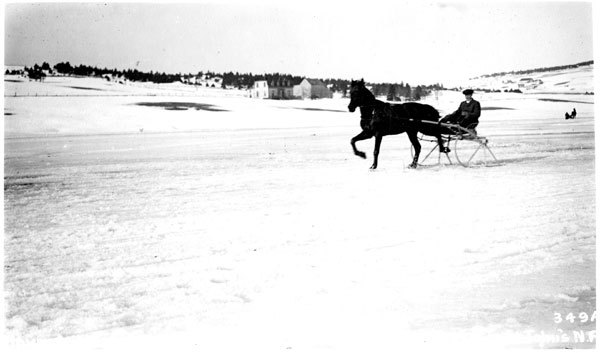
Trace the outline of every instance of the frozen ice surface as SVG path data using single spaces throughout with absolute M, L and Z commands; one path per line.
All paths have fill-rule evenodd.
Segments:
M 448 164 L 409 169 L 410 145 L 406 135 L 384 137 L 378 171 L 368 172 L 369 162 L 353 156 L 348 140 L 359 132 L 358 113 L 347 113 L 348 100 L 294 101 L 253 100 L 224 90 L 185 91 L 178 96 L 156 93 L 145 87 L 99 87 L 100 91 L 71 88 L 102 84 L 75 80 L 71 82 L 13 83 L 7 89 L 50 93 L 60 91 L 60 96 L 5 97 L 4 191 L 6 332 L 12 349 L 44 347 L 152 347 L 208 349 L 212 351 L 306 351 L 389 350 L 410 347 L 593 347 L 595 342 L 578 343 L 572 331 L 592 332 L 596 324 L 578 315 L 595 313 L 595 158 L 593 97 L 578 95 L 551 95 L 564 101 L 546 101 L 546 95 L 476 94 L 484 109 L 478 132 L 490 138 L 490 146 L 500 161 L 495 166 L 467 168 Z M 461 93 L 443 92 L 426 100 L 445 114 L 457 108 Z M 580 321 L 555 323 L 555 314 L 575 314 Z M 578 119 L 565 121 L 563 112 L 578 108 Z M 569 342 L 555 342 L 556 332 L 569 332 Z M 357 147 L 370 153 L 374 141 L 362 141 Z M 73 96 L 80 91 L 96 96 Z

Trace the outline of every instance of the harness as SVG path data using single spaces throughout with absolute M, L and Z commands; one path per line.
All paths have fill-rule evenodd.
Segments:
M 384 115 L 387 119 L 387 127 L 391 132 L 393 123 L 391 119 L 394 119 L 394 112 L 393 105 L 389 103 L 378 101 L 375 97 L 371 95 L 373 104 L 368 104 L 358 105 L 361 109 L 361 119 L 360 124 L 361 128 L 370 127 L 370 124 L 375 120 L 375 116 L 374 112 L 377 107 L 382 107 Z M 409 116 L 408 112 L 404 106 L 401 106 L 405 113 L 406 118 L 398 118 L 402 126 L 403 125 L 408 125 L 409 122 L 417 122 Z M 363 113 L 362 108 L 366 108 L 370 109 L 370 117 L 364 117 L 362 113 Z
M 392 104 L 381 102 L 381 105 L 376 104 L 366 105 L 360 107 L 367 107 L 372 109 L 371 117 L 365 119 L 361 114 L 361 127 L 368 122 L 372 122 L 375 121 L 375 111 L 376 107 L 380 106 L 382 107 L 383 115 L 387 120 L 387 126 L 388 130 L 392 130 L 392 121 L 394 117 L 394 113 Z M 381 118 L 380 120 L 377 122 L 381 122 Z

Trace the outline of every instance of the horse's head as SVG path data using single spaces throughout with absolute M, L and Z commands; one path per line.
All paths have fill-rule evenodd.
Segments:
M 373 95 L 365 86 L 364 78 L 359 81 L 351 81 L 350 88 L 350 98 L 351 100 L 348 108 L 350 112 L 354 112 L 356 108 L 361 106 L 370 105 L 374 99 Z

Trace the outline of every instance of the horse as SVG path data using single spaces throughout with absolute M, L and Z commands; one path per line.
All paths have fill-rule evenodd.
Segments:
M 438 111 L 430 105 L 411 102 L 400 104 L 390 104 L 376 99 L 374 95 L 365 87 L 364 78 L 359 81 L 352 81 L 350 89 L 350 102 L 348 106 L 348 111 L 353 112 L 360 106 L 362 132 L 350 139 L 354 154 L 362 158 L 366 158 L 366 154 L 356 148 L 355 142 L 375 137 L 374 160 L 370 169 L 377 169 L 379 152 L 383 136 L 401 134 L 406 132 L 415 151 L 413 160 L 409 167 L 416 168 L 421 148 L 418 137 L 419 132 L 425 135 L 436 137 L 440 152 L 447 153 L 451 151 L 444 145 L 441 135 L 443 130 L 439 124 L 421 123 L 419 121 L 427 121 L 439 123 L 440 115 Z

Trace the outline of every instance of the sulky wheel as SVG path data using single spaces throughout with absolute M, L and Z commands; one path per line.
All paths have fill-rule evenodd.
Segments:
M 493 160 L 495 160 L 495 157 L 487 147 L 487 139 L 483 138 L 468 138 L 470 137 L 462 138 L 460 137 L 455 139 L 454 148 L 455 157 L 460 164 L 465 167 L 468 167 L 476 165 L 484 165 Z
M 422 133 L 419 136 L 419 140 L 421 143 L 421 147 L 422 147 L 418 163 L 420 165 L 425 165 L 427 160 L 435 161 L 437 158 L 437 164 L 441 164 L 441 156 L 439 152 L 439 147 L 436 140 L 425 137 Z M 411 160 L 414 158 L 415 154 L 414 146 L 411 145 L 410 149 L 411 153 Z M 444 141 L 444 145 L 449 147 L 448 139 L 446 137 L 442 137 Z M 449 159 L 448 157 L 448 161 L 452 164 Z

